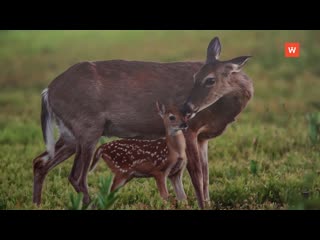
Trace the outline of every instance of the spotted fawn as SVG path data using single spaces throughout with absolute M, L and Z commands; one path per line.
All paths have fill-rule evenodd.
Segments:
M 158 113 L 162 118 L 166 131 L 166 137 L 154 140 L 124 139 L 107 143 L 102 145 L 96 150 L 90 170 L 94 169 L 101 156 L 115 176 L 114 175 L 111 192 L 122 186 L 134 178 L 149 177 L 154 177 L 156 181 L 161 197 L 165 199 L 169 197 L 166 182 L 168 176 L 172 184 L 178 200 L 182 200 L 186 199 L 182 181 L 183 173 L 187 163 L 186 152 L 185 154 L 186 146 L 184 135 L 182 131 L 187 128 L 184 118 L 176 107 L 170 107 L 166 109 L 164 105 L 157 102 L 156 105 Z

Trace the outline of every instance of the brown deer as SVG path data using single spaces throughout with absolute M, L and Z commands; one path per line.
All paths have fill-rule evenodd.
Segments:
M 221 49 L 219 38 L 214 38 L 209 44 L 207 51 L 207 58 L 205 62 L 178 62 L 166 63 L 114 60 L 79 63 L 71 67 L 52 81 L 42 95 L 42 103 L 41 120 L 43 135 L 47 147 L 47 151 L 38 156 L 33 162 L 34 176 L 34 186 L 33 201 L 40 205 L 41 199 L 42 186 L 46 176 L 51 169 L 74 154 L 75 157 L 69 180 L 77 192 L 84 192 L 84 204 L 90 201 L 87 183 L 87 175 L 95 146 L 101 136 L 115 136 L 123 138 L 155 139 L 165 136 L 165 129 L 154 108 L 153 104 L 158 100 L 167 106 L 169 102 L 181 109 L 184 115 L 191 120 L 188 123 L 189 127 L 185 134 L 187 148 L 186 152 L 188 160 L 187 169 L 190 174 L 200 208 L 204 207 L 205 200 L 209 200 L 208 187 L 208 140 L 221 134 L 229 123 L 243 110 L 253 93 L 252 81 L 240 70 L 249 57 L 240 57 L 225 61 L 218 61 Z M 55 118 L 60 132 L 60 137 L 55 145 L 52 125 Z
M 156 181 L 161 197 L 165 199 L 169 197 L 166 182 L 168 176 L 172 184 L 178 200 L 182 200 L 186 199 L 182 181 L 183 173 L 187 163 L 186 154 L 186 148 L 185 139 L 182 130 L 186 129 L 188 125 L 184 122 L 184 118 L 179 110 L 173 107 L 167 108 L 164 105 L 156 103 L 158 112 L 163 120 L 166 132 L 166 139 L 161 138 L 154 140 L 128 139 L 124 139 L 115 141 L 101 145 L 96 151 L 90 170 L 93 170 L 101 156 L 114 174 L 113 182 L 111 188 L 111 192 L 127 183 L 133 178 L 148 177 L 154 177 Z

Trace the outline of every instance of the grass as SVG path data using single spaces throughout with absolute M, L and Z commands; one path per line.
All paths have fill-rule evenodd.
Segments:
M 209 148 L 211 209 L 320 209 L 320 179 L 319 108 L 320 70 L 318 63 L 320 56 L 320 31 L 0 31 L 0 205 L 0 209 L 38 209 L 32 203 L 32 159 L 45 149 L 40 128 L 40 93 L 54 78 L 74 63 L 85 60 L 118 59 L 165 61 L 201 60 L 205 58 L 205 51 L 208 43 L 216 34 L 220 37 L 222 44 L 222 60 L 242 55 L 254 55 L 245 68 L 246 73 L 254 80 L 255 96 L 234 124 L 229 126 L 223 135 L 210 141 Z M 187 172 L 184 177 L 185 189 L 188 196 L 188 203 L 162 202 L 153 179 L 135 179 L 119 190 L 113 209 L 198 209 L 190 179 Z M 43 191 L 43 203 L 40 209 L 67 209 L 70 204 L 70 196 L 74 191 L 67 178 L 71 170 L 72 158 L 51 171 L 46 180 Z M 102 160 L 94 172 L 88 175 L 91 196 L 99 197 L 99 179 L 111 174 Z M 301 42 L 301 58 L 284 58 L 283 45 L 287 42 Z M 172 196 L 173 188 L 169 185 Z M 109 140 L 101 139 L 101 143 Z
M 117 201 L 118 197 L 117 195 L 119 188 L 111 193 L 111 189 L 112 181 L 113 177 L 110 175 L 106 179 L 102 177 L 100 177 L 99 182 L 99 192 L 95 198 L 90 200 L 92 201 L 88 204 L 83 206 L 83 193 L 81 192 L 76 194 L 72 193 L 70 195 L 70 205 L 68 209 L 71 210 L 105 210 L 112 209 L 113 205 Z

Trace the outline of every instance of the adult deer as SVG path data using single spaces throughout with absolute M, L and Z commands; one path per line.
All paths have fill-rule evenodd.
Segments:
M 77 192 L 84 192 L 84 203 L 90 202 L 87 184 L 87 173 L 96 144 L 101 136 L 116 136 L 122 138 L 154 139 L 165 136 L 165 129 L 154 108 L 154 102 L 158 100 L 166 105 L 172 104 L 180 107 L 185 116 L 190 119 L 188 123 L 189 127 L 185 135 L 186 139 L 188 164 L 187 168 L 194 186 L 199 206 L 203 209 L 205 201 L 209 199 L 208 190 L 208 159 L 207 154 L 208 140 L 221 134 L 229 123 L 243 110 L 253 93 L 252 81 L 242 72 L 241 68 L 249 57 L 240 57 L 227 61 L 218 61 L 221 49 L 219 38 L 214 38 L 208 45 L 206 62 L 182 62 L 164 63 L 114 60 L 79 63 L 71 67 L 52 81 L 42 95 L 42 106 L 41 119 L 43 135 L 48 150 L 35 158 L 33 162 L 34 178 L 34 186 L 33 201 L 39 205 L 41 201 L 42 185 L 47 174 L 52 168 L 75 154 L 75 159 L 68 179 Z M 54 118 L 60 131 L 60 137 L 55 144 L 52 126 Z

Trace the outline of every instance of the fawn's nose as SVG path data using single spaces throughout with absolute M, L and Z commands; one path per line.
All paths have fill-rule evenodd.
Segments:
M 182 123 L 180 126 L 181 129 L 187 129 L 188 127 L 187 123 Z

